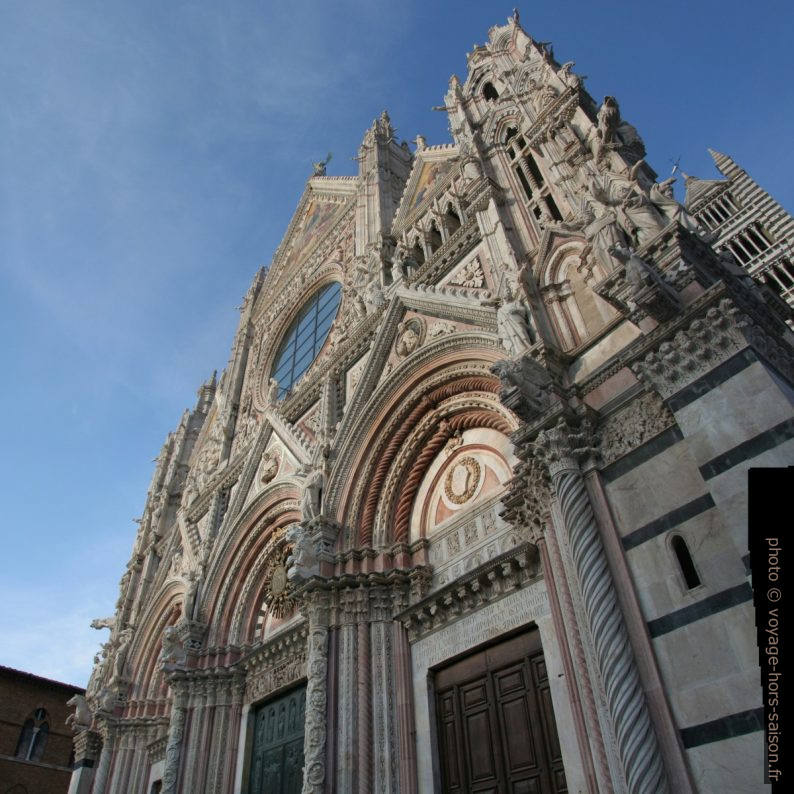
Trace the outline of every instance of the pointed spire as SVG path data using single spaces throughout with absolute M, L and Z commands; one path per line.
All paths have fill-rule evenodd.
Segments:
M 741 170 L 734 160 L 729 156 L 721 153 L 713 149 L 709 148 L 708 151 L 714 161 L 717 168 L 723 175 L 730 177 L 731 172 L 739 171 Z

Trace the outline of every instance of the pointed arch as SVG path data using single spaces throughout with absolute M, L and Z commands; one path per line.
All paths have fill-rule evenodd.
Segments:
M 537 272 L 538 284 L 560 347 L 568 352 L 599 333 L 606 325 L 617 317 L 617 311 L 594 291 L 594 286 L 608 275 L 602 265 L 589 253 L 583 239 L 570 238 L 558 242 L 543 260 Z
M 253 616 L 259 605 L 257 599 L 263 584 L 261 575 L 269 557 L 281 541 L 284 528 L 300 519 L 299 503 L 300 487 L 296 479 L 290 478 L 272 484 L 260 494 L 229 531 L 208 563 L 205 591 L 202 597 L 202 612 L 211 628 L 207 643 L 211 646 L 245 642 L 250 639 Z
M 406 542 L 411 503 L 421 480 L 420 469 L 430 464 L 426 444 L 436 452 L 457 431 L 476 426 L 497 428 L 506 435 L 517 426 L 517 419 L 497 400 L 501 383 L 490 371 L 490 365 L 505 355 L 497 346 L 488 346 L 482 333 L 475 334 L 456 334 L 423 347 L 416 356 L 405 362 L 371 397 L 361 414 L 372 418 L 362 430 L 355 446 L 341 451 L 337 465 L 332 473 L 334 502 L 342 512 L 336 519 L 356 531 L 349 541 L 352 545 L 367 546 Z

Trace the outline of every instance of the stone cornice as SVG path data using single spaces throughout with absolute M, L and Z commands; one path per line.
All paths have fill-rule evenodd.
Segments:
M 449 623 L 538 579 L 541 575 L 539 557 L 536 546 L 525 542 L 491 560 L 447 586 L 405 609 L 394 617 L 404 624 L 411 643 Z

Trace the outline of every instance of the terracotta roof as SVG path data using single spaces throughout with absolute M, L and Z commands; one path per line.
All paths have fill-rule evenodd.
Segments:
M 0 664 L 0 673 L 11 673 L 17 676 L 21 676 L 26 678 L 59 686 L 78 692 L 83 693 L 85 692 L 85 688 L 51 679 L 31 673 L 6 666 Z

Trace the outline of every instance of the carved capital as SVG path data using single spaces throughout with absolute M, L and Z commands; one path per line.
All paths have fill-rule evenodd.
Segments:
M 581 464 L 591 462 L 596 455 L 598 439 L 594 434 L 589 420 L 583 420 L 578 428 L 572 426 L 561 416 L 556 425 L 540 432 L 532 445 L 539 459 L 545 464 L 552 480 L 560 473 L 566 470 L 579 470 Z
M 516 476 L 510 481 L 508 493 L 502 500 L 504 508 L 500 515 L 518 529 L 529 542 L 536 544 L 543 538 L 551 505 L 551 495 L 548 472 L 545 466 L 533 458 L 516 466 Z

